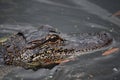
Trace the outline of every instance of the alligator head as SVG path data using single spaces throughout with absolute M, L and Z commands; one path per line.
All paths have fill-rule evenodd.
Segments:
M 51 27 L 49 28 L 45 26 L 47 28 L 43 28 L 38 30 L 27 32 L 28 33 L 23 32 L 19 32 L 15 34 L 8 38 L 8 40 L 3 43 L 2 42 L 3 48 L 3 54 L 5 64 L 10 65 L 14 65 L 21 66 L 25 68 L 37 68 L 46 67 L 54 64 L 58 64 L 65 60 L 69 59 L 71 56 L 75 57 L 90 51 L 96 50 L 107 46 L 111 43 L 113 39 L 111 38 L 110 34 L 106 32 L 91 33 L 77 34 L 80 36 L 76 37 L 72 36 L 58 32 L 53 28 Z

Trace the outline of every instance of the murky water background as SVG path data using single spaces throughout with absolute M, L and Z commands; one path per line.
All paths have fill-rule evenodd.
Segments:
M 47 24 L 52 26 L 56 28 L 60 31 L 66 33 L 74 33 L 93 32 L 108 31 L 113 37 L 114 38 L 116 43 L 110 47 L 120 47 L 119 43 L 120 39 L 120 34 L 119 36 L 120 30 L 120 19 L 114 16 L 110 16 L 113 14 L 108 11 L 102 7 L 99 6 L 89 0 L 38 0 L 1 0 L 0 3 L 0 37 L 9 36 L 9 35 L 24 29 L 34 29 L 39 28 L 39 26 L 43 24 Z M 0 71 L 4 71 L 6 70 L 10 72 L 8 73 L 6 72 L 4 77 L 3 80 L 119 80 L 120 78 L 120 65 L 119 61 L 120 61 L 119 55 L 120 57 L 120 53 L 119 51 L 113 54 L 106 56 L 102 56 L 103 51 L 99 51 L 91 54 L 84 55 L 79 57 L 75 60 L 71 61 L 67 63 L 61 64 L 57 66 L 50 70 L 48 69 L 39 69 L 38 71 L 26 70 L 22 68 L 18 67 L 3 67 L 2 63 L 1 65 L 1 69 Z

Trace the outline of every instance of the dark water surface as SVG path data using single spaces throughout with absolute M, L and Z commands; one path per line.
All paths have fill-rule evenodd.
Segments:
M 72 33 L 95 32 L 106 31 L 110 33 L 113 37 L 115 40 L 115 44 L 110 46 L 111 47 L 120 47 L 120 34 L 119 36 L 120 30 L 120 19 L 114 16 L 111 16 L 113 11 L 108 11 L 111 10 L 107 8 L 98 4 L 92 0 L 0 0 L 0 37 L 7 36 L 10 34 L 12 34 L 21 30 L 28 29 L 35 29 L 39 27 L 39 26 L 43 24 L 47 24 L 52 26 L 56 28 L 60 31 L 66 33 Z M 1 65 L 1 71 L 9 71 L 3 74 L 6 76 L 0 76 L 3 77 L 3 80 L 120 80 L 120 60 L 119 55 L 120 57 L 120 51 L 116 52 L 113 54 L 106 56 L 102 56 L 103 50 L 100 51 L 94 52 L 91 54 L 84 55 L 79 57 L 75 60 L 67 63 L 61 64 L 57 66 L 50 70 L 48 69 L 39 69 L 38 71 L 26 70 L 22 68 L 16 67 L 3 67 L 2 63 Z

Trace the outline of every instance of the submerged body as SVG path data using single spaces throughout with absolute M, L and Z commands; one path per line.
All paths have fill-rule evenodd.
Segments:
M 94 33 L 90 33 L 78 34 L 79 36 L 76 37 L 65 34 L 59 32 L 53 28 L 49 26 L 42 26 L 41 29 L 33 31 L 26 32 L 19 32 L 14 35 L 13 35 L 6 41 L 2 43 L 2 51 L 5 64 L 10 65 L 14 65 L 21 66 L 27 68 L 36 68 L 45 67 L 54 64 L 58 64 L 65 60 L 69 59 L 72 55 L 73 56 L 75 57 L 80 55 L 82 54 L 86 54 L 83 52 L 87 52 L 99 49 L 103 47 L 105 47 L 112 43 L 113 40 L 109 33 L 105 32 Z

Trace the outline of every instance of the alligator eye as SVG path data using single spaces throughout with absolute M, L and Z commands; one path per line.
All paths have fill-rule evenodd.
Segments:
M 53 42 L 57 42 L 55 41 L 59 40 L 59 36 L 55 35 L 51 36 L 49 39 L 49 41 Z
M 62 40 L 58 35 L 54 34 L 50 35 L 47 37 L 47 40 L 51 42 L 55 42 L 59 40 Z

